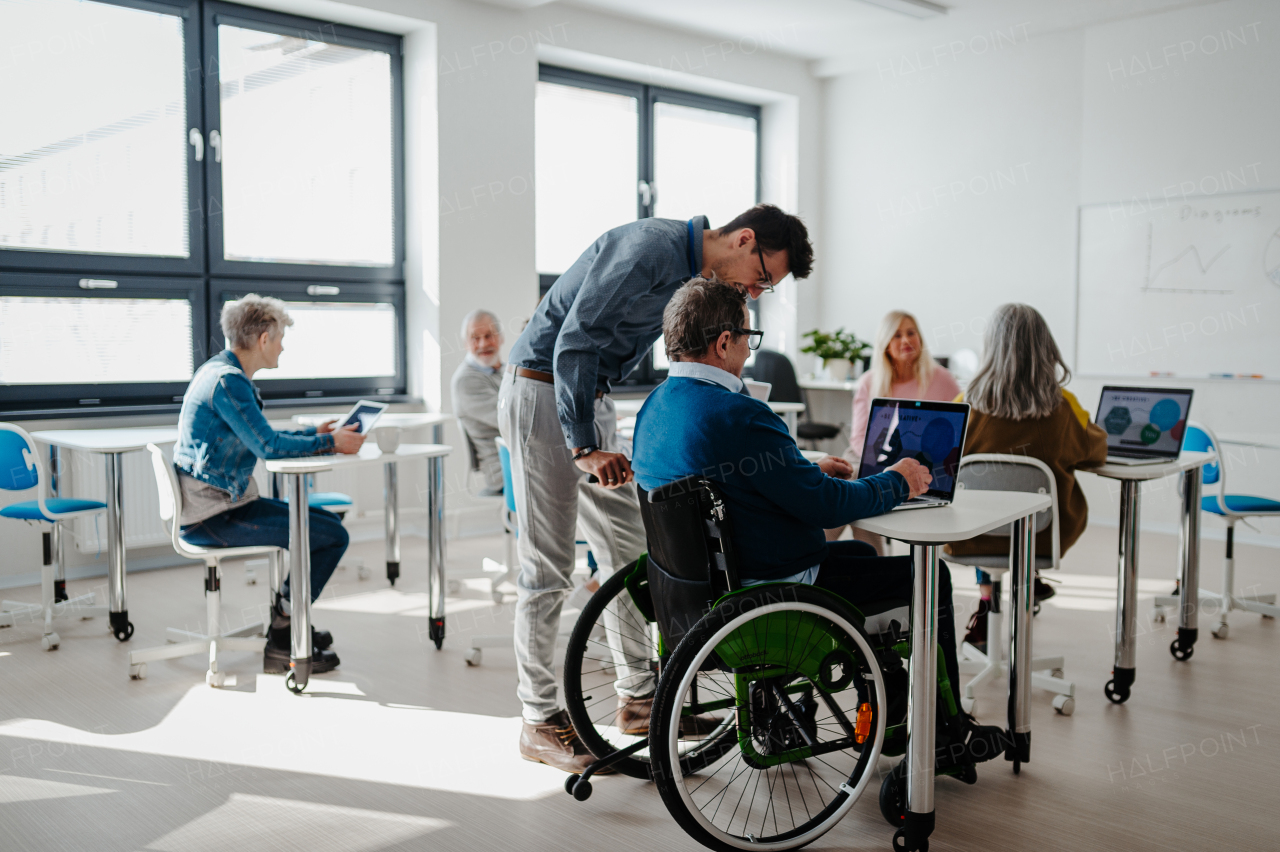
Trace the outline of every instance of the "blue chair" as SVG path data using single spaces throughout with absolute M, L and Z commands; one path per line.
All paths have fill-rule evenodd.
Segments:
M 1182 449 L 1192 451 L 1219 451 L 1219 461 L 1203 468 L 1203 484 L 1219 486 L 1217 494 L 1202 496 L 1201 509 L 1224 518 L 1227 525 L 1225 558 L 1222 593 L 1214 593 L 1201 588 L 1200 597 L 1202 612 L 1206 603 L 1213 602 L 1219 607 L 1218 624 L 1212 632 L 1216 638 L 1227 639 L 1229 631 L 1227 617 L 1231 610 L 1244 610 L 1257 613 L 1268 618 L 1275 618 L 1280 611 L 1276 604 L 1276 594 L 1240 595 L 1234 594 L 1234 531 L 1237 521 L 1252 517 L 1280 517 L 1280 501 L 1263 497 L 1228 493 L 1226 485 L 1226 466 L 1223 461 L 1219 442 L 1210 428 L 1200 424 L 1188 423 Z
M 37 499 L 11 504 L 0 509 L 0 516 L 39 525 L 50 525 L 49 530 L 43 530 L 43 563 L 41 571 L 41 601 L 39 605 L 5 600 L 1 605 L 0 626 L 12 626 L 15 616 L 43 616 L 42 648 L 55 651 L 60 645 L 60 637 L 53 629 L 53 618 L 73 616 L 83 618 L 107 614 L 107 606 L 96 606 L 93 593 L 70 599 L 56 593 L 55 575 L 63 565 L 61 521 L 105 513 L 106 504 L 98 501 L 47 496 L 49 482 L 39 453 L 30 435 L 17 425 L 0 422 L 0 489 L 11 491 L 37 490 Z

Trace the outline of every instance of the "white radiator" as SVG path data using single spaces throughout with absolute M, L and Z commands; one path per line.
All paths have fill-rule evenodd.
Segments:
M 125 548 L 149 547 L 168 544 L 170 540 L 165 523 L 160 521 L 157 488 L 149 452 L 126 453 L 122 459 Z M 63 449 L 61 455 L 64 474 L 60 482 L 60 496 L 106 501 L 106 456 Z M 106 551 L 106 517 L 100 514 L 96 520 L 92 517 L 78 519 L 72 522 L 70 531 L 76 550 L 81 553 L 94 554 Z

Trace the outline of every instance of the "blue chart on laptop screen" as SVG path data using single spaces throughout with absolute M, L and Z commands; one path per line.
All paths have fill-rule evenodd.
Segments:
M 873 406 L 868 426 L 868 439 L 861 465 L 860 477 L 878 474 L 905 457 L 915 459 L 931 471 L 933 479 L 929 490 L 952 492 L 961 452 L 960 446 L 966 418 L 964 412 L 914 410 L 895 405 Z
M 1176 454 L 1181 445 L 1190 401 L 1190 393 L 1165 393 L 1145 391 L 1126 391 L 1122 389 L 1108 389 L 1104 392 L 1099 408 L 1098 422 L 1107 431 L 1109 448 L 1120 450 L 1151 451 Z

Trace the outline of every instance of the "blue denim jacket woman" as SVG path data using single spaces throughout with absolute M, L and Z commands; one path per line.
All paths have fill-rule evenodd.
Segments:
M 256 545 L 289 546 L 289 510 L 286 502 L 259 496 L 252 476 L 257 460 L 296 457 L 328 452 L 356 453 L 365 437 L 349 429 L 331 432 L 332 423 L 302 431 L 276 431 L 264 417 L 262 399 L 251 380 L 257 370 L 277 367 L 282 353 L 284 332 L 292 322 L 280 300 L 249 294 L 224 306 L 220 322 L 229 347 L 200 367 L 184 395 L 174 459 L 182 495 L 181 537 L 192 545 L 217 548 Z M 348 546 L 348 536 L 337 516 L 321 508 L 309 508 L 312 601 L 318 597 Z M 290 650 L 289 592 L 287 579 L 275 606 L 264 657 L 264 672 L 276 673 L 288 671 Z M 325 631 L 314 632 L 313 673 L 331 670 L 339 664 L 336 654 L 328 648 L 333 639 Z

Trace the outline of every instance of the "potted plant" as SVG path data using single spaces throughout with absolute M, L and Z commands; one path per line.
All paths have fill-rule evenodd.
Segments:
M 800 349 L 801 352 L 815 355 L 820 358 L 831 380 L 836 381 L 848 381 L 852 374 L 854 363 L 860 360 L 865 351 L 870 348 L 870 344 L 859 340 L 853 333 L 847 332 L 842 327 L 829 334 L 816 329 L 804 333 L 803 337 L 809 339 L 810 343 Z

